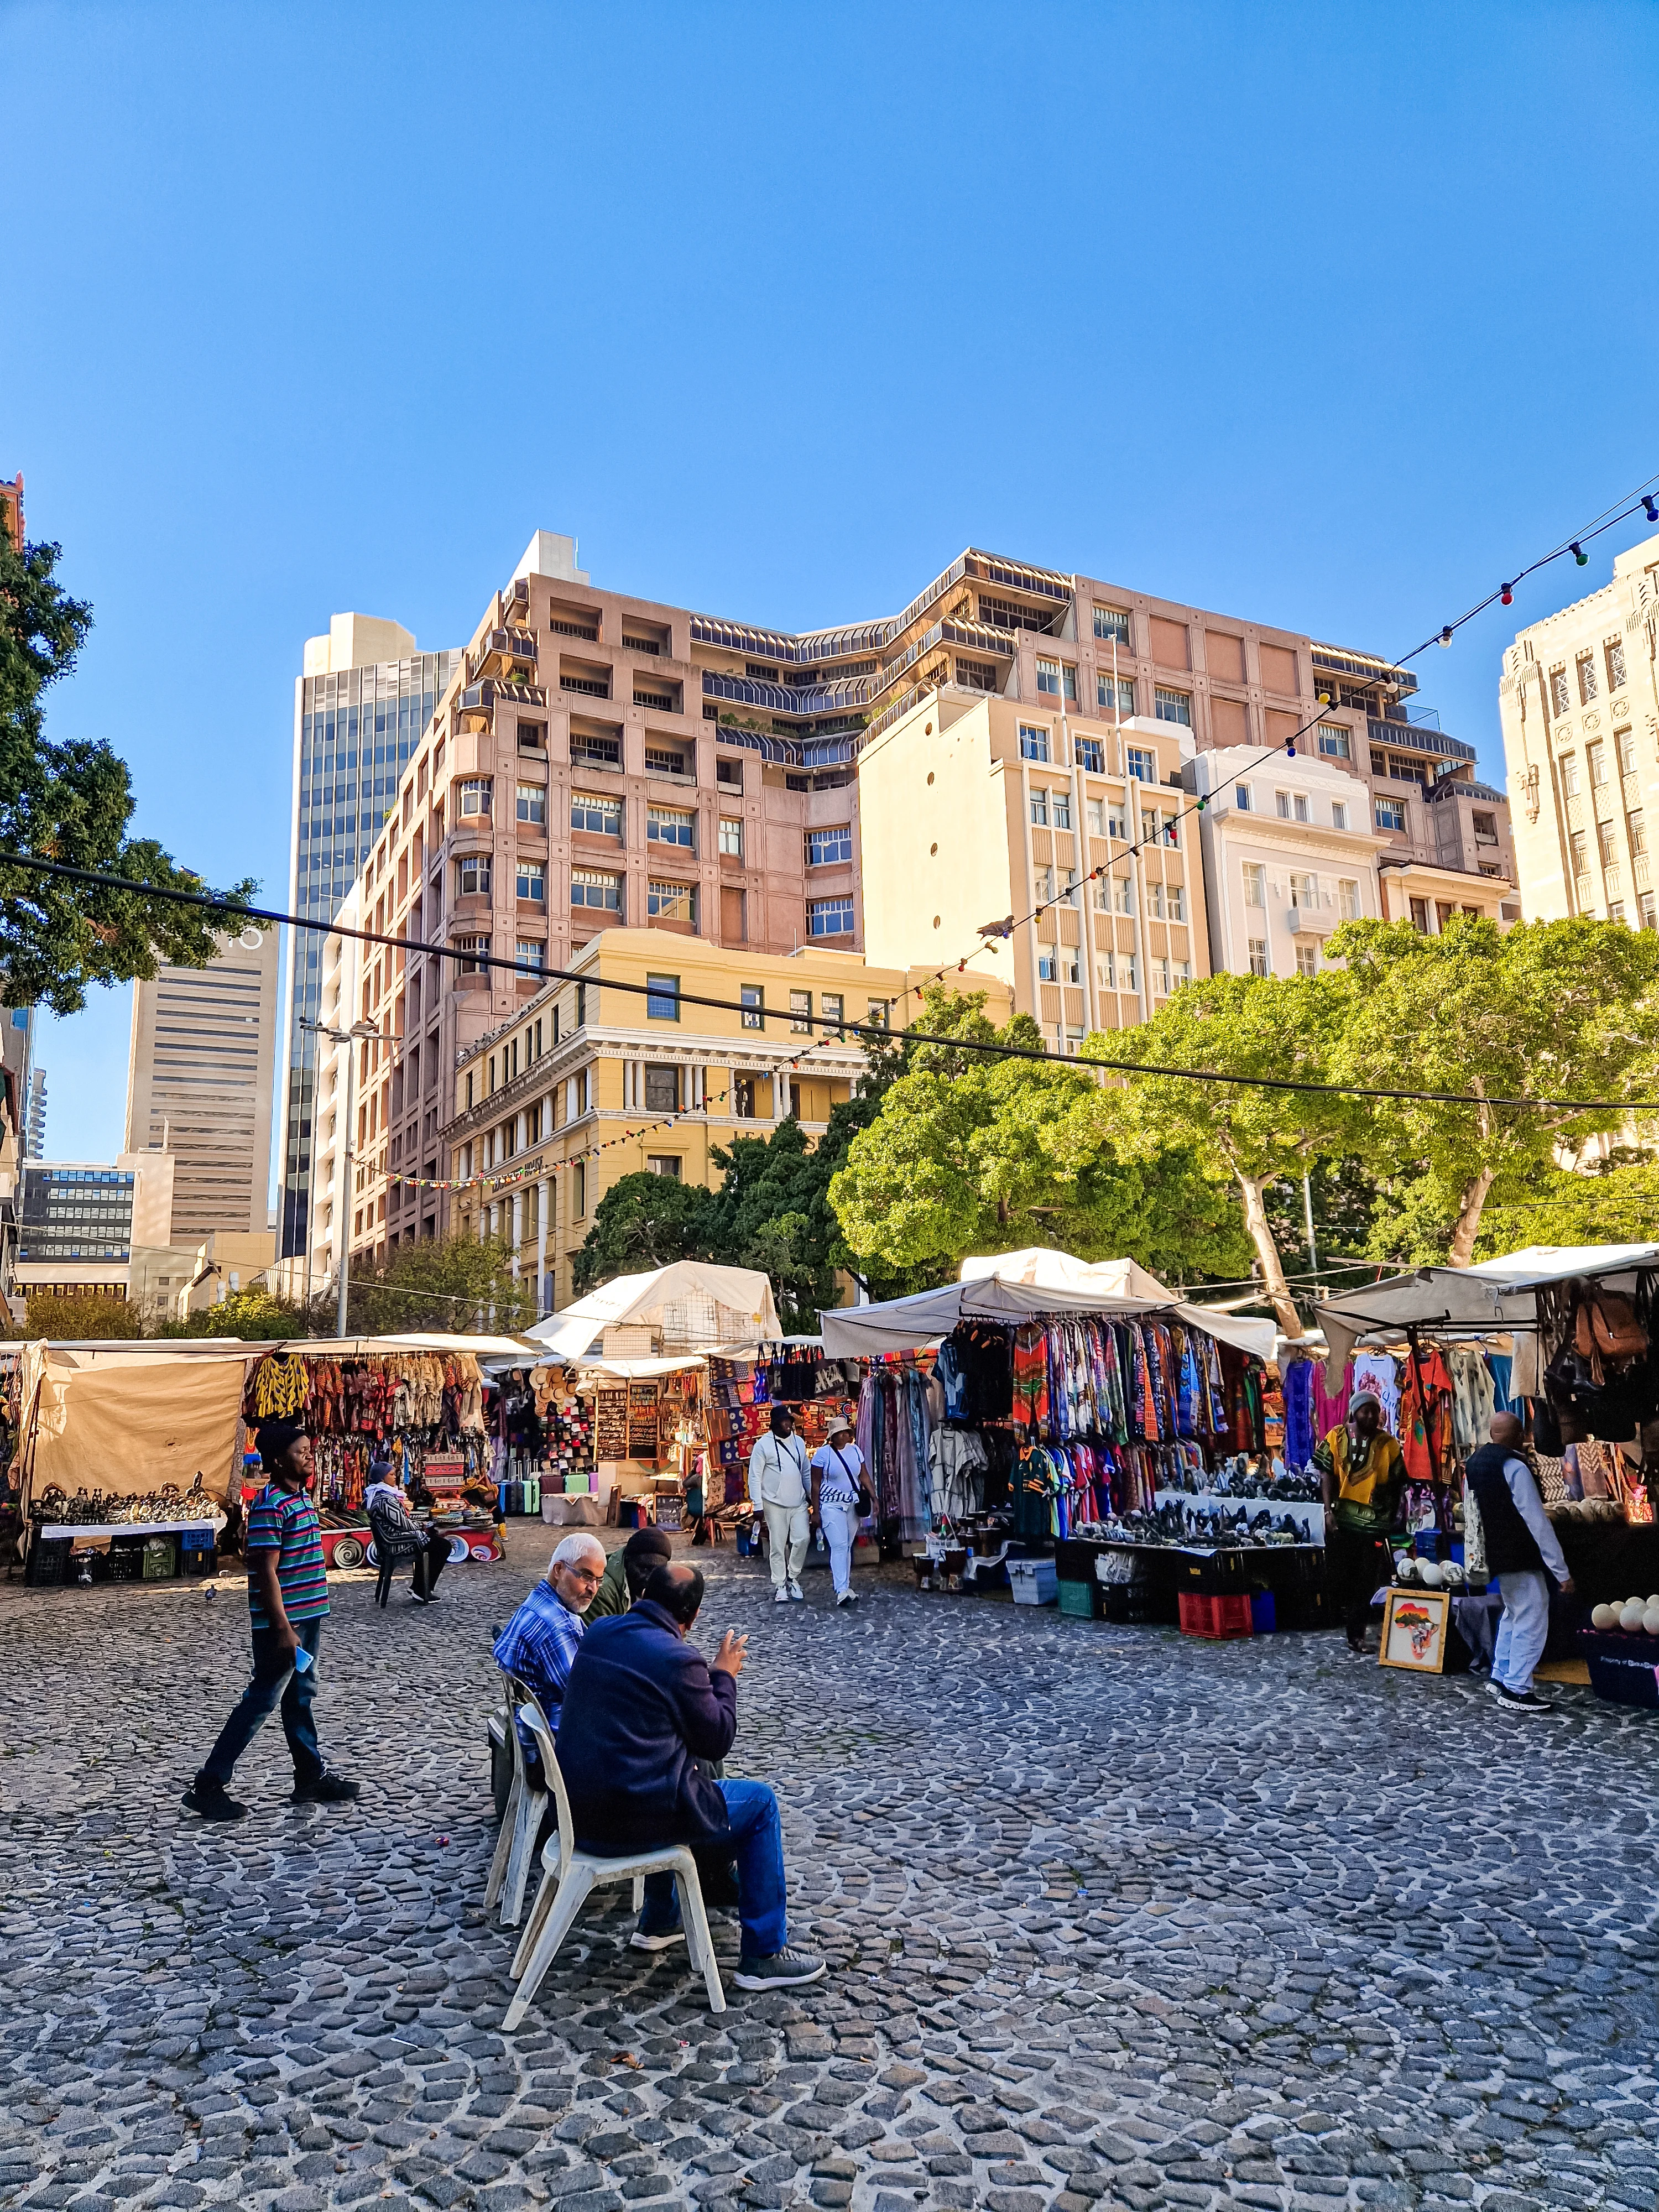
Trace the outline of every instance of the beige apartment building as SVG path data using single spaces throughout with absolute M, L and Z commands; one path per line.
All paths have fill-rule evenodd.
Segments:
M 792 1115 L 815 1142 L 863 1069 L 864 1049 L 842 1023 L 893 1024 L 925 981 L 921 972 L 878 967 L 854 953 L 815 945 L 783 957 L 646 927 L 601 931 L 573 957 L 574 981 L 543 981 L 504 1022 L 465 1048 L 442 1080 L 434 1178 L 459 1187 L 444 1193 L 414 1186 L 416 1209 L 435 1218 L 438 1198 L 447 1198 L 451 1230 L 507 1237 L 522 1276 L 536 1282 L 542 1311 L 569 1300 L 572 1257 L 591 1230 L 599 1200 L 619 1177 L 644 1170 L 708 1187 L 720 1180 L 712 1152 L 743 1134 L 766 1135 Z M 373 1041 L 349 1041 L 332 1017 L 352 1002 L 360 957 L 345 938 L 333 938 L 324 986 L 329 1026 L 319 1038 L 319 1158 L 313 1279 L 330 1274 L 349 1177 L 349 1239 L 354 1252 L 371 1253 L 384 1238 L 390 1192 L 399 1186 L 373 1105 Z M 1012 1012 L 1009 994 L 994 978 L 969 979 L 999 1024 Z M 356 1140 L 347 1160 L 347 1057 L 354 1050 L 370 1080 L 352 1087 Z
M 174 1158 L 171 1219 L 163 1245 L 193 1248 L 216 1232 L 266 1238 L 279 944 L 276 932 L 249 927 L 240 936 L 222 941 L 213 960 L 203 969 L 161 965 L 155 978 L 134 984 L 126 1115 L 127 1151 L 166 1150 Z M 275 1257 L 274 1236 L 260 1265 Z
M 1142 1018 L 1210 958 L 1201 866 L 1180 818 L 1188 766 L 1217 744 L 1276 747 L 1302 732 L 1361 787 L 1375 831 L 1402 862 L 1437 866 L 1443 849 L 1428 792 L 1444 770 L 1468 778 L 1473 752 L 1415 710 L 1410 672 L 1349 648 L 969 549 L 897 616 L 798 635 L 701 614 L 594 587 L 572 540 L 538 532 L 505 590 L 493 596 L 398 781 L 354 887 L 362 922 L 441 953 L 373 951 L 358 966 L 336 950 L 331 1004 L 374 1025 L 356 1076 L 367 1146 L 354 1170 L 349 1214 L 364 1213 L 363 1249 L 444 1232 L 453 1212 L 441 1164 L 452 1072 L 487 1035 L 511 1025 L 550 969 L 570 969 L 599 933 L 621 929 L 777 957 L 865 951 L 883 968 L 928 972 L 984 947 L 968 972 L 999 981 L 1060 1046 Z M 1053 884 L 1077 891 L 1035 923 L 1025 920 Z M 319 1091 L 314 1140 L 327 1145 L 331 1107 Z M 374 1206 L 359 1208 L 356 1165 L 374 1179 Z M 325 1242 L 333 1249 L 345 1209 L 337 1193 Z
M 1659 629 L 1659 535 L 1616 556 L 1611 581 L 1600 591 L 1519 631 L 1504 655 L 1499 698 L 1522 896 L 1529 915 L 1547 920 L 1586 914 L 1642 927 L 1659 927 L 1646 824 L 1659 802 L 1659 680 L 1656 677 L 1656 634 Z

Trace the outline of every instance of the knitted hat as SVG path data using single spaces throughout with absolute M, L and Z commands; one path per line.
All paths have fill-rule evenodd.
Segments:
M 263 1464 L 268 1472 L 274 1472 L 279 1462 L 290 1448 L 306 1431 L 301 1425 L 278 1419 L 271 1419 L 263 1423 L 258 1430 L 256 1442 Z

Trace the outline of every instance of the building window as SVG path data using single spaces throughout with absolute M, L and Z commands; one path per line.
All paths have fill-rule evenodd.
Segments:
M 1108 803 L 1108 836 L 1124 842 L 1129 842 L 1128 812 L 1127 805 Z
M 1621 638 L 1607 641 L 1604 649 L 1609 692 L 1617 691 L 1625 685 L 1626 679 L 1625 653 Z
M 463 818 L 473 817 L 489 817 L 492 811 L 491 780 L 477 778 L 463 780 L 460 784 L 459 814 Z
M 1645 930 L 1659 929 L 1659 905 L 1653 892 L 1644 892 L 1638 896 L 1639 926 Z
M 1243 865 L 1243 896 L 1246 907 L 1265 909 L 1267 902 L 1265 866 L 1261 864 L 1246 861 Z
M 1289 878 L 1291 903 L 1304 913 L 1310 912 L 1316 908 L 1319 902 L 1316 879 L 1311 873 L 1294 873 Z
M 742 1007 L 741 1025 L 745 1030 L 763 1030 L 764 1027 L 763 987 L 744 985 L 740 988 L 740 1000 Z
M 1052 793 L 1052 820 L 1054 827 L 1068 830 L 1073 827 L 1070 793 L 1057 789 Z
M 789 997 L 791 1019 L 790 1027 L 793 1033 L 808 1035 L 812 1034 L 811 1007 L 811 994 L 810 991 L 792 989 Z
M 1056 951 L 1051 947 L 1039 948 L 1037 966 L 1040 981 L 1052 983 L 1058 981 L 1058 959 Z
M 732 789 L 741 790 L 744 785 L 743 763 L 737 759 L 721 757 L 716 760 L 716 781 L 718 785 Z
M 570 738 L 570 758 L 573 765 L 619 769 L 622 765 L 620 739 L 592 734 L 573 732 Z
M 885 1030 L 888 1026 L 891 1002 L 885 1000 L 872 998 L 867 1000 L 867 1024 Z
M 612 873 L 573 868 L 571 875 L 571 903 L 573 909 L 588 908 L 604 910 L 621 915 L 621 877 Z
M 1079 738 L 1074 740 L 1074 751 L 1077 766 L 1085 773 L 1097 775 L 1104 774 L 1104 748 L 1101 740 L 1087 738 Z
M 675 1067 L 647 1065 L 644 1070 L 644 1107 L 647 1111 L 658 1114 L 677 1113 L 679 1109 L 678 1070 Z
M 681 848 L 689 852 L 695 851 L 695 815 L 690 811 L 647 805 L 647 840 Z
M 812 938 L 850 934 L 854 928 L 854 909 L 851 897 L 837 897 L 808 902 L 809 933 Z
M 1049 732 L 1045 726 L 1020 724 L 1019 728 L 1019 745 L 1021 757 L 1029 761 L 1046 763 L 1049 760 Z
M 1300 945 L 1296 948 L 1296 964 L 1297 975 L 1310 979 L 1316 975 L 1318 968 L 1318 951 L 1316 946 Z
M 1569 832 L 1570 852 L 1575 877 L 1584 878 L 1588 873 L 1587 833 L 1581 830 Z
M 696 927 L 696 886 L 676 882 L 650 879 L 647 887 L 647 916 L 690 923 Z
M 731 1102 L 733 1118 L 746 1120 L 758 1119 L 758 1079 L 752 1074 L 733 1074 L 731 1084 Z
M 544 904 L 546 894 L 544 865 L 540 862 L 520 859 L 517 864 L 516 877 L 516 896 L 520 900 Z
M 1251 787 L 1248 783 L 1241 782 L 1235 786 L 1235 803 L 1238 811 L 1252 811 Z
M 578 1159 L 574 1164 L 571 1179 L 573 1215 L 577 1219 L 585 1218 L 586 1212 L 586 1167 L 585 1160 Z
M 1280 790 L 1276 793 L 1276 810 L 1279 818 L 1288 820 L 1291 817 L 1291 794 L 1285 791 Z
M 1548 679 L 1553 712 L 1559 717 L 1567 714 L 1571 708 L 1567 676 L 1564 666 L 1551 671 Z
M 1587 653 L 1579 657 L 1577 663 L 1577 683 L 1581 703 L 1588 704 L 1598 696 L 1598 688 L 1594 655 Z
M 1292 815 L 1295 821 L 1304 823 L 1310 821 L 1310 803 L 1306 794 L 1299 793 L 1293 795 L 1292 803 Z
M 1637 809 L 1630 811 L 1626 818 L 1630 848 L 1633 855 L 1646 853 L 1644 810 Z
M 1593 790 L 1603 787 L 1607 781 L 1607 766 L 1604 746 L 1597 741 L 1586 746 L 1586 758 L 1590 786 Z
M 1093 634 L 1096 638 L 1116 641 L 1127 647 L 1130 643 L 1130 617 L 1127 611 L 1095 604 L 1092 610 Z
M 850 862 L 853 857 L 851 826 L 849 823 L 807 832 L 806 858 L 809 867 Z
M 605 836 L 620 841 L 623 836 L 623 804 L 620 799 L 573 791 L 570 801 L 570 825 L 572 830 Z
M 648 1019 L 677 1022 L 680 1019 L 680 984 L 678 976 L 653 974 L 647 976 L 646 1012 Z
M 721 817 L 719 827 L 719 844 L 721 855 L 742 860 L 744 849 L 744 825 L 741 818 Z
M 1405 828 L 1405 809 L 1403 801 L 1393 799 L 1378 797 L 1375 802 L 1375 823 L 1378 831 L 1403 831 Z
M 1061 674 L 1062 681 L 1062 696 L 1067 701 L 1076 704 L 1078 701 L 1077 668 L 1073 664 L 1062 664 Z
M 1156 719 L 1189 727 L 1192 722 L 1190 694 L 1163 687 L 1154 687 L 1154 708 Z
M 1155 754 L 1149 750 L 1133 747 L 1126 748 L 1126 773 L 1129 779 L 1154 785 L 1157 781 L 1157 765 Z
M 541 784 L 519 784 L 516 789 L 516 817 L 520 823 L 544 826 L 546 822 L 546 787 Z
M 1351 759 L 1351 735 L 1347 726 L 1321 725 L 1318 732 L 1318 751 L 1322 756 L 1345 760 Z
M 463 936 L 455 940 L 457 948 L 463 955 L 457 964 L 459 972 L 463 975 L 485 972 L 484 957 L 489 955 L 490 941 L 488 936 Z
M 1036 787 L 1030 793 L 1030 817 L 1032 824 L 1047 827 L 1049 819 L 1048 808 L 1048 794 L 1046 787 Z
M 644 751 L 645 769 L 647 775 L 681 776 L 686 773 L 685 756 L 680 750 L 647 744 Z
M 520 972 L 539 974 L 544 971 L 545 964 L 545 944 L 539 940 L 517 940 L 515 963 Z
M 1167 847 L 1178 848 L 1180 841 L 1180 816 L 1172 813 L 1164 817 L 1162 823 L 1162 841 Z
M 646 1161 L 647 1172 L 668 1179 L 678 1181 L 682 1176 L 682 1163 L 679 1156 L 648 1155 Z
M 1565 797 L 1577 797 L 1579 792 L 1578 768 L 1576 755 L 1567 754 L 1561 757 L 1559 766 L 1563 793 Z
M 1412 897 L 1409 901 L 1410 917 L 1412 927 L 1419 933 L 1431 934 L 1428 902 L 1421 897 Z
M 1626 921 L 1626 907 L 1622 901 L 1609 902 L 1607 915 L 1609 921 L 1622 924 Z
M 1184 888 L 1182 884 L 1171 883 L 1166 886 L 1169 910 L 1169 918 L 1173 921 L 1183 921 L 1187 919 L 1184 898 Z
M 1337 885 L 1337 902 L 1339 916 L 1342 921 L 1357 920 L 1360 916 L 1359 886 L 1357 881 L 1351 879 L 1339 879 Z
M 1633 772 L 1636 765 L 1633 734 L 1629 727 L 1614 732 L 1614 743 L 1620 774 L 1626 776 Z
M 1472 812 L 1471 818 L 1474 838 L 1477 843 L 1497 844 L 1498 841 L 1495 815 L 1491 813 L 1476 811 Z
M 1603 867 L 1617 865 L 1618 856 L 1613 822 L 1604 820 L 1597 823 L 1596 827 L 1599 857 Z
M 1088 834 L 1092 837 L 1103 837 L 1107 836 L 1105 801 L 1098 799 L 1087 799 L 1085 802 L 1085 821 Z
M 1267 941 L 1263 939 L 1252 937 L 1248 939 L 1247 946 L 1249 972 L 1253 976 L 1266 977 L 1269 972 Z
M 1061 689 L 1061 674 L 1060 664 L 1056 661 L 1039 658 L 1036 662 L 1036 686 L 1039 695 L 1060 696 Z
M 1347 803 L 1334 801 L 1332 806 L 1332 819 L 1333 828 L 1338 830 L 1346 830 L 1349 828 Z
M 820 1010 L 823 1033 L 830 1034 L 833 1026 L 836 1034 L 841 1034 L 840 1026 L 844 1018 L 844 996 L 841 994 L 822 993 L 820 996 Z
M 1135 711 L 1133 678 L 1121 676 L 1115 678 L 1109 672 L 1097 671 L 1097 703 L 1098 708 L 1114 714 L 1115 720 L 1132 719 Z
M 487 896 L 490 895 L 492 880 L 491 858 L 488 854 L 462 856 L 456 863 L 457 896 Z

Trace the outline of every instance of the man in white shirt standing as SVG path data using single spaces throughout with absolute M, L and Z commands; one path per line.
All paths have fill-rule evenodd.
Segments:
M 823 1531 L 829 1550 L 836 1606 L 857 1602 L 850 1576 L 851 1556 L 859 1522 L 859 1496 L 865 1465 L 850 1423 L 842 1416 L 832 1420 L 826 1442 L 811 1457 L 812 1494 L 811 1509 Z
M 769 1563 L 776 1603 L 805 1597 L 799 1578 L 805 1560 L 809 1539 L 809 1469 L 805 1447 L 793 1432 L 793 1416 L 785 1406 L 773 1406 L 769 1418 L 769 1432 L 758 1438 L 749 1462 L 748 1483 L 750 1502 L 763 1512 L 768 1533 Z

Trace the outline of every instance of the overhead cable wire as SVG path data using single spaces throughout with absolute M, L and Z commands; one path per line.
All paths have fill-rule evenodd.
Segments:
M 1246 1075 L 1146 1061 L 1064 1054 L 1041 1048 L 892 1028 L 887 1024 L 775 1010 L 674 989 L 674 1003 L 754 1017 L 807 1022 L 832 1039 L 852 1036 L 892 1044 L 906 1042 L 985 1057 L 1047 1064 L 1080 1072 L 1095 1069 L 1234 1088 L 1500 1109 L 1618 1114 L 1659 1113 L 1659 1100 L 1513 1097 L 1324 1082 L 1312 1079 Z M 661 1000 L 670 995 L 659 985 L 628 981 L 581 971 L 547 968 L 527 969 L 515 961 L 441 943 L 406 938 L 264 908 L 209 893 L 192 893 L 29 856 L 0 851 L 0 868 L 15 867 L 103 889 L 137 893 L 242 920 L 262 921 L 412 953 L 452 958 L 538 980 L 572 982 L 589 988 Z

